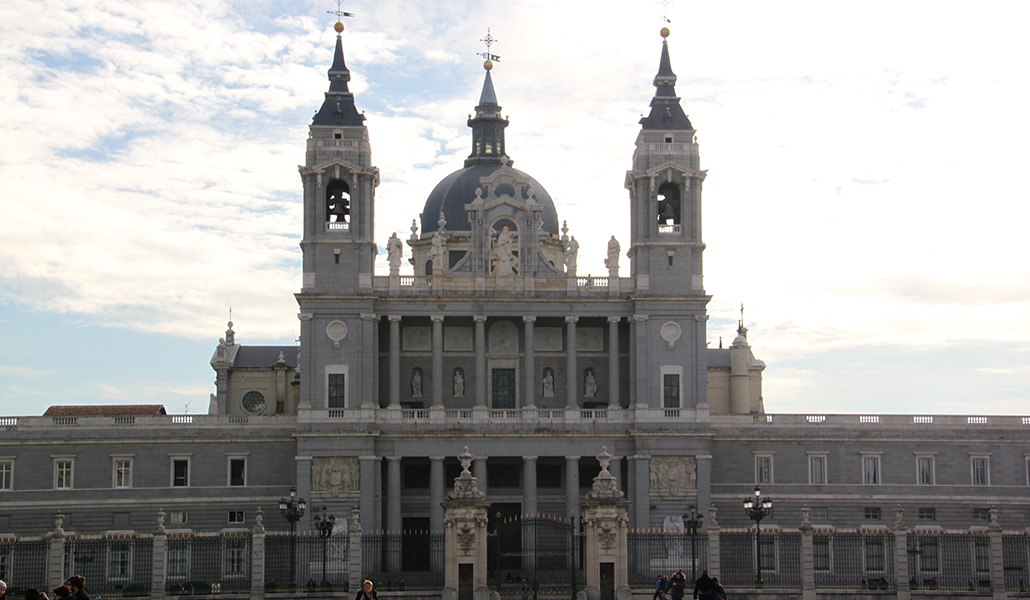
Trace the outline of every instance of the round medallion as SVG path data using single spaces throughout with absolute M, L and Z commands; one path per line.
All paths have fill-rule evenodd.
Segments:
M 263 411 L 265 407 L 265 399 L 263 394 L 257 391 L 250 391 L 243 396 L 242 405 L 247 412 L 255 414 Z

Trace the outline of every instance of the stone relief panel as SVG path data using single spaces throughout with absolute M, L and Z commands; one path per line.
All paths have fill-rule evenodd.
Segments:
M 444 327 L 444 351 L 473 351 L 473 329 L 470 327 Z
M 562 332 L 561 328 L 553 327 L 538 327 L 534 329 L 535 343 L 535 350 L 540 351 L 562 351 Z
M 577 333 L 577 351 L 603 351 L 603 329 L 592 327 L 578 327 L 576 331 Z
M 488 346 L 490 356 L 516 356 L 518 353 L 518 331 L 513 323 L 506 321 L 500 321 L 490 326 L 488 334 Z
M 697 490 L 697 467 L 696 458 L 692 456 L 652 456 L 650 462 L 650 479 L 651 493 L 661 496 L 684 496 Z
M 313 457 L 312 462 L 311 484 L 313 492 L 322 492 L 337 497 L 345 493 L 359 491 L 359 463 L 357 458 L 335 457 Z
M 401 332 L 402 334 L 402 348 L 406 351 L 432 351 L 431 336 L 431 327 L 403 327 Z

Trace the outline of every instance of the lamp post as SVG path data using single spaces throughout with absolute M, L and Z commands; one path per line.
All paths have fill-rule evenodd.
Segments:
M 331 514 L 327 514 L 327 506 L 322 506 L 314 515 L 315 526 L 322 540 L 322 575 L 321 577 L 322 587 L 328 589 L 331 587 L 326 580 L 326 570 L 327 542 L 334 529 L 336 517 Z
M 698 512 L 696 505 L 690 505 L 687 512 L 682 516 L 685 528 L 690 535 L 692 551 L 691 555 L 692 565 L 692 577 L 694 582 L 697 582 L 696 566 L 697 568 L 696 551 L 696 537 L 702 525 L 703 518 L 703 514 Z
M 763 584 L 762 575 L 762 561 L 760 531 L 760 521 L 765 517 L 771 514 L 772 508 L 772 500 L 768 498 L 762 498 L 760 487 L 756 485 L 753 497 L 748 497 L 743 500 L 743 507 L 748 517 L 756 523 L 756 557 L 757 575 L 756 584 L 760 586 Z
M 288 498 L 280 498 L 279 503 L 280 514 L 291 524 L 291 567 L 290 571 L 291 583 L 291 587 L 295 587 L 296 547 L 296 523 L 301 519 L 305 512 L 307 505 L 307 501 L 303 498 L 297 498 L 297 491 L 295 486 L 291 486 Z

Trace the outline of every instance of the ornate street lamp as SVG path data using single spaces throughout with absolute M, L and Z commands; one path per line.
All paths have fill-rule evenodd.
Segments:
M 760 521 L 765 517 L 771 514 L 772 510 L 772 500 L 768 498 L 762 498 L 760 487 L 756 485 L 753 497 L 748 497 L 743 500 L 743 507 L 748 517 L 756 523 L 756 557 L 757 577 L 756 582 L 760 587 L 763 583 L 762 576 L 762 561 L 760 531 Z
M 292 587 L 295 588 L 296 568 L 296 524 L 304 515 L 307 505 L 307 501 L 303 498 L 297 498 L 297 491 L 295 486 L 291 486 L 288 498 L 280 498 L 279 503 L 280 514 L 291 524 L 291 569 L 290 574 Z
M 696 537 L 702 525 L 703 519 L 703 515 L 697 509 L 696 505 L 689 505 L 688 512 L 682 515 L 683 520 L 686 531 L 690 534 L 692 551 L 691 555 L 692 563 L 692 578 L 694 582 L 698 581 L 696 572 L 697 562 L 696 552 L 697 548 L 696 543 Z
M 323 506 L 314 513 L 315 526 L 322 540 L 322 586 L 327 592 L 331 587 L 326 578 L 326 570 L 327 542 L 334 529 L 336 519 L 334 515 L 330 514 L 327 515 L 327 507 Z

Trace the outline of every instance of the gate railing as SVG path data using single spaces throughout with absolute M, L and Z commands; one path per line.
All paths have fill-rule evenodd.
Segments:
M 584 584 L 583 559 L 583 535 L 572 521 L 557 517 L 537 516 L 516 516 L 496 524 L 495 529 L 488 537 L 488 546 L 492 561 L 488 576 L 490 585 L 503 600 L 572 600 Z
M 344 534 L 321 535 L 318 531 L 293 532 L 266 532 L 264 543 L 265 559 L 264 588 L 267 592 L 302 591 L 327 593 L 348 590 L 348 536 Z
M 627 551 L 630 568 L 628 575 L 630 587 L 654 587 L 658 576 L 670 576 L 678 570 L 682 570 L 692 586 L 695 578 L 708 568 L 708 535 L 704 533 L 691 534 L 680 530 L 632 530 L 627 533 Z
M 407 530 L 400 533 L 389 533 L 383 532 L 366 534 L 361 537 L 361 563 L 364 568 L 362 577 L 374 580 L 376 589 L 389 592 L 439 590 L 444 586 L 444 534 L 420 530 Z

